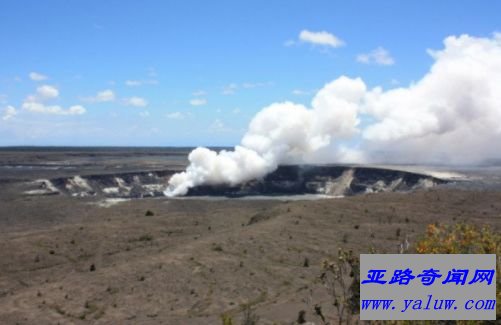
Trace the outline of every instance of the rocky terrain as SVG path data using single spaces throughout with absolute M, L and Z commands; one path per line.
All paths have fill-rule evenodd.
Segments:
M 275 196 L 280 195 L 293 195 L 318 194 L 336 197 L 379 192 L 400 192 L 428 188 L 448 182 L 428 175 L 390 169 L 347 166 L 290 165 L 280 167 L 263 179 L 255 180 L 234 186 L 225 185 L 199 186 L 190 190 L 187 196 L 213 196 L 236 197 L 259 195 Z M 87 197 L 92 196 L 116 198 L 130 198 L 159 197 L 163 196 L 170 177 L 175 171 L 171 170 L 153 170 L 149 171 L 120 173 L 65 177 L 49 179 L 38 179 L 25 183 L 26 188 L 22 193 L 30 195 L 56 195 L 60 194 L 78 197 Z
M 212 200 L 196 195 L 235 195 L 232 189 L 199 188 L 187 198 L 145 197 L 141 199 L 121 195 L 120 182 L 109 176 L 104 176 L 109 182 L 96 181 L 96 175 L 121 175 L 124 188 L 133 185 L 138 175 L 142 184 L 159 183 L 169 178 L 165 170 L 179 170 L 183 165 L 178 161 L 152 156 L 148 164 L 142 165 L 149 158 L 139 155 L 132 161 L 128 155 L 121 163 L 119 154 L 113 153 L 115 159 L 111 165 L 99 153 L 83 167 L 73 162 L 67 166 L 75 169 L 57 170 L 32 169 L 27 173 L 2 171 L 0 183 L 0 324 L 221 324 L 221 314 L 230 315 L 238 325 L 243 315 L 241 305 L 248 304 L 259 318 L 259 324 L 294 324 L 301 310 L 306 311 L 306 320 L 320 324 L 312 308 L 317 303 L 332 324 L 336 323 L 336 314 L 331 298 L 319 281 L 322 260 L 335 258 L 339 248 L 353 250 L 355 254 L 373 251 L 395 253 L 413 245 L 429 224 L 434 222 L 455 223 L 463 221 L 492 227 L 496 231 L 501 231 L 501 191 L 494 189 L 462 189 L 416 173 L 380 170 L 376 179 L 372 168 L 322 167 L 313 172 L 307 168 L 284 167 L 268 177 L 266 183 L 246 185 L 250 194 L 261 187 L 260 193 L 285 193 L 289 179 L 293 188 L 306 192 L 310 189 L 329 188 L 332 198 L 315 200 L 220 198 Z M 74 195 L 66 185 L 83 188 L 82 178 L 93 189 L 98 182 L 101 190 L 94 195 Z M 38 179 L 50 180 L 55 189 L 36 183 Z M 109 199 L 122 200 L 106 205 L 100 203 Z M 9 154 L 9 164 L 16 164 L 14 156 Z M 429 182 L 439 186 L 414 186 Z M 35 189 L 47 193 L 25 193 Z M 118 187 L 118 192 L 104 189 Z M 360 194 L 351 197 L 349 191 Z M 348 195 L 342 198 L 333 198 L 338 195 Z M 60 192 L 48 196 L 49 191 Z M 82 154 L 77 160 L 86 159 Z M 58 153 L 64 162 L 64 154 Z

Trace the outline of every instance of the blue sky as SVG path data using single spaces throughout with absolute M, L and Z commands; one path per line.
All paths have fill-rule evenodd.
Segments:
M 238 143 L 253 115 L 270 103 L 288 100 L 308 105 L 316 89 L 340 76 L 360 77 L 371 87 L 379 85 L 387 89 L 399 85 L 407 85 L 427 72 L 432 61 L 425 49 L 440 49 L 446 36 L 466 33 L 475 36 L 489 36 L 500 29 L 501 1 L 206 1 L 5 1 L 0 2 L 0 118 L 0 145 L 142 145 L 146 146 L 193 145 L 233 145 Z M 317 36 L 324 31 L 341 43 L 335 46 L 300 35 L 303 30 Z M 43 103 L 43 108 L 26 109 L 26 102 Z M 37 90 L 45 85 L 51 87 Z

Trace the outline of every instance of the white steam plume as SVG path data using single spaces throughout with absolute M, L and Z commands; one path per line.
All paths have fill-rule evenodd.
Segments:
M 352 136 L 357 130 L 357 110 L 360 105 L 359 101 L 366 91 L 364 83 L 359 79 L 351 79 L 342 77 L 324 87 L 315 97 L 312 103 L 312 109 L 289 102 L 272 104 L 258 113 L 252 120 L 240 146 L 235 147 L 234 151 L 224 151 L 217 153 L 206 148 L 198 148 L 192 151 L 189 156 L 190 165 L 185 171 L 172 176 L 165 194 L 169 196 L 184 195 L 192 187 L 203 184 L 228 184 L 233 185 L 253 179 L 262 177 L 277 168 L 278 164 L 288 161 L 296 161 L 332 143 L 334 137 L 342 138 Z M 335 106 L 339 109 L 330 109 Z
M 369 161 L 468 163 L 478 162 L 484 159 L 501 157 L 501 152 L 494 149 L 501 141 L 501 34 L 496 34 L 491 38 L 478 38 L 465 35 L 448 37 L 444 41 L 444 50 L 429 52 L 435 61 L 430 70 L 422 79 L 406 88 L 397 88 L 385 91 L 380 86 L 369 90 L 360 78 L 353 79 L 343 76 L 324 86 L 313 99 L 310 108 L 289 102 L 272 104 L 261 111 L 253 118 L 240 146 L 231 151 L 215 152 L 205 148 L 197 148 L 189 154 L 190 164 L 186 171 L 173 175 L 165 192 L 167 196 L 185 195 L 191 187 L 203 184 L 228 184 L 233 185 L 261 177 L 274 170 L 282 163 L 306 161 L 314 162 L 321 156 L 318 152 L 327 151 L 332 161 Z M 340 141 L 354 137 L 362 142 L 357 149 L 346 146 Z M 373 121 L 368 124 L 359 126 L 359 121 L 363 116 Z

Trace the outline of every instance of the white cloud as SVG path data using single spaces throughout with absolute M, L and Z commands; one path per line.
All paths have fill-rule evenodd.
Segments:
M 362 54 L 357 55 L 356 60 L 361 63 L 367 64 L 386 65 L 392 65 L 396 62 L 395 61 L 391 55 L 388 50 L 387 50 L 382 47 L 379 47 L 375 49 L 368 53 Z
M 192 93 L 192 95 L 196 97 L 205 96 L 207 95 L 207 92 L 203 90 L 198 90 Z
M 324 31 L 314 32 L 307 30 L 302 30 L 299 35 L 299 41 L 309 43 L 316 45 L 328 46 L 330 47 L 337 48 L 345 45 L 345 42 L 334 35 L 328 32 Z
M 45 75 L 36 72 L 32 72 L 29 74 L 29 78 L 34 81 L 42 81 L 47 79 L 49 78 Z
M 131 87 L 136 86 L 140 86 L 142 84 L 141 81 L 135 80 L 129 80 L 125 81 L 125 83 L 126 85 Z
M 135 97 L 126 98 L 123 100 L 124 104 L 128 106 L 141 107 L 145 107 L 149 104 L 148 103 L 144 98 L 133 96 Z
M 149 70 L 148 71 L 147 73 L 150 78 L 155 78 L 159 75 L 158 74 L 155 68 L 151 67 L 147 69 Z
M 202 106 L 207 104 L 207 100 L 202 98 L 194 98 L 189 101 L 190 105 L 195 106 Z
M 106 90 L 105 90 L 98 92 L 95 96 L 91 97 L 84 98 L 83 100 L 90 102 L 111 102 L 115 100 L 116 99 L 115 94 L 112 90 L 108 89 Z
M 304 96 L 313 94 L 316 91 L 310 91 L 299 89 L 294 89 L 292 92 L 293 95 L 300 96 Z
M 56 98 L 59 96 L 59 92 L 57 88 L 53 86 L 48 85 L 44 85 L 37 88 L 37 94 L 43 99 L 49 99 Z
M 145 117 L 149 117 L 150 115 L 151 114 L 147 111 L 142 111 L 138 113 L 140 114 L 139 115 L 144 118 Z
M 114 101 L 115 99 L 115 95 L 113 91 L 108 89 L 100 92 L 99 91 L 96 97 L 96 100 L 102 102 Z
M 65 109 L 59 105 L 49 105 L 45 103 L 58 97 L 59 93 L 58 89 L 53 86 L 48 85 L 44 85 L 37 88 L 35 95 L 29 95 L 24 101 L 22 105 L 23 109 L 30 112 L 35 113 L 58 115 L 80 115 L 86 113 L 86 108 L 80 105 L 75 105 L 71 106 L 67 109 Z
M 241 88 L 246 89 L 250 89 L 262 87 L 268 87 L 273 86 L 274 83 L 270 81 L 266 82 L 245 82 L 241 84 L 233 83 L 226 85 L 222 88 L 222 92 L 220 92 L 224 95 L 231 95 L 235 94 L 237 90 Z
M 210 130 L 213 131 L 221 131 L 225 129 L 225 126 L 223 122 L 219 119 L 215 119 L 211 125 L 209 127 Z
M 16 115 L 17 115 L 17 111 L 14 107 L 9 105 L 9 106 L 6 107 L 4 111 L 4 115 L 2 117 L 3 120 L 6 121 L 10 119 Z
M 24 102 L 22 108 L 30 112 L 46 114 L 61 115 L 81 115 L 86 113 L 86 109 L 80 105 L 74 105 L 66 109 L 65 109 L 58 105 L 47 105 L 42 103 L 36 102 Z
M 158 84 L 158 81 L 154 79 L 148 79 L 146 80 L 127 80 L 125 81 L 125 85 L 131 87 L 136 87 L 144 85 L 154 85 Z
M 384 91 L 380 88 L 373 89 L 366 97 L 366 107 L 364 111 L 374 116 L 377 121 L 364 130 L 363 137 L 370 144 L 394 153 L 390 156 L 394 159 L 437 160 L 451 162 L 471 162 L 501 155 L 494 151 L 492 145 L 501 142 L 501 94 L 498 90 L 501 83 L 501 38 L 479 38 L 466 35 L 447 37 L 444 41 L 445 49 L 429 52 L 435 61 L 427 74 L 420 80 L 408 87 L 402 87 Z
M 231 83 L 231 84 L 224 86 L 222 92 L 223 95 L 230 95 L 234 94 L 237 89 L 238 89 L 238 85 L 234 83 Z
M 397 79 L 393 78 L 390 80 L 390 84 L 394 86 L 396 86 L 400 84 L 400 81 Z
M 180 119 L 184 119 L 185 117 L 183 113 L 179 112 L 174 112 L 166 114 L 166 117 L 169 119 L 175 119 L 179 120 Z
M 251 82 L 247 82 L 242 84 L 242 88 L 251 89 L 253 88 L 264 87 L 272 86 L 274 84 L 271 82 L 257 82 L 253 83 Z

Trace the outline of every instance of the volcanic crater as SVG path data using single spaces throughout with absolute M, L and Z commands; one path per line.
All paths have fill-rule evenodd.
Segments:
M 254 196 L 313 195 L 325 195 L 335 197 L 381 192 L 405 192 L 423 188 L 427 188 L 446 183 L 448 181 L 428 175 L 393 169 L 353 166 L 327 165 L 285 165 L 279 167 L 273 172 L 262 178 L 235 185 L 203 185 L 194 187 L 189 190 L 186 196 L 196 197 L 205 196 L 237 197 Z M 24 193 L 35 195 L 53 195 L 60 194 L 78 197 L 97 196 L 109 198 L 136 198 L 164 196 L 164 191 L 168 185 L 168 181 L 175 172 L 171 170 L 156 170 L 153 171 L 104 174 L 53 178 L 54 179 L 41 179 L 30 183 L 31 187 Z

